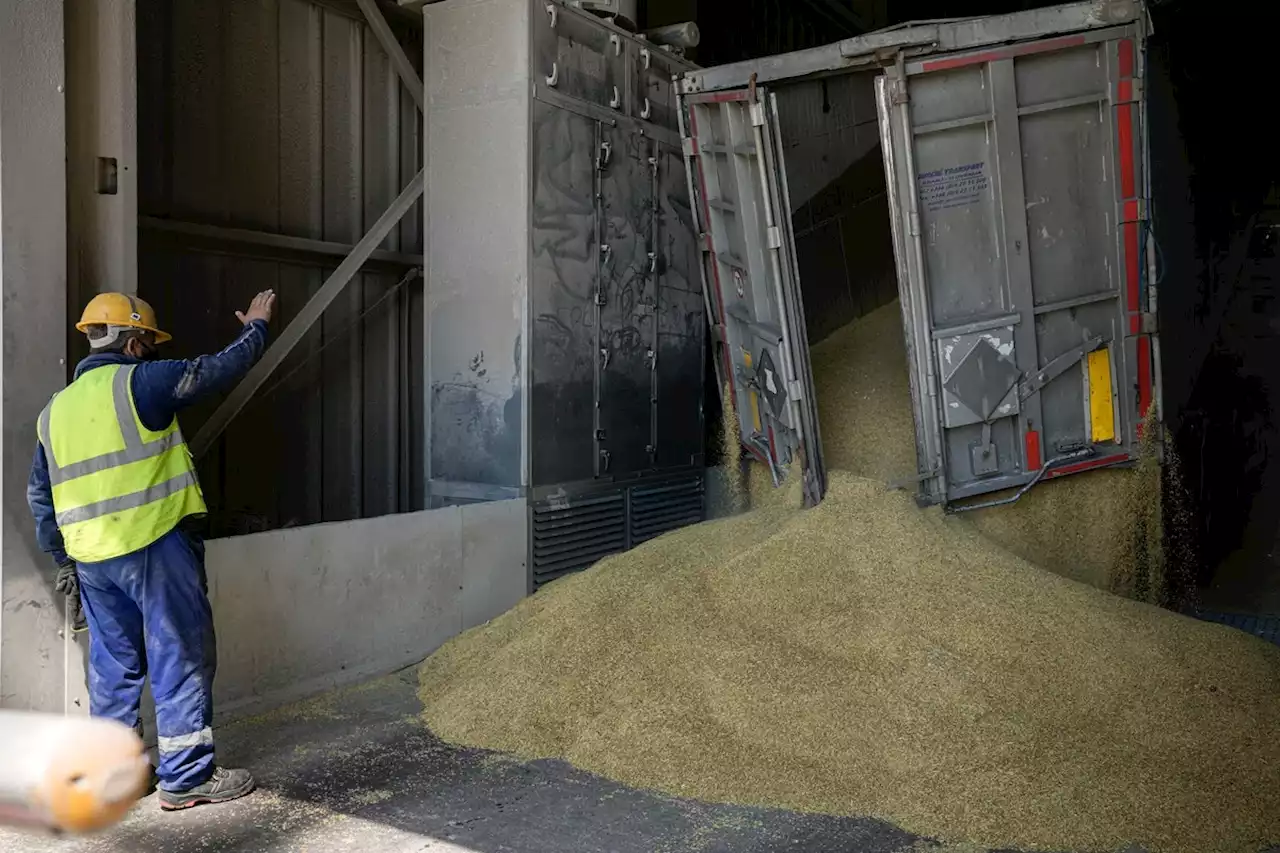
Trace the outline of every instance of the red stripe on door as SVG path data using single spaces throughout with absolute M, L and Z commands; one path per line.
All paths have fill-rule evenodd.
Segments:
M 1025 435 L 1026 468 L 1028 472 L 1039 471 L 1042 466 L 1041 456 L 1040 437 L 1038 431 L 1032 430 L 1028 430 Z
M 1055 468 L 1045 477 L 1051 479 L 1096 468 L 1105 467 L 1130 461 L 1132 457 L 1127 454 L 1119 454 Z
M 1138 397 L 1139 411 L 1138 436 L 1142 436 L 1142 423 L 1151 407 L 1152 399 L 1153 376 L 1150 339 L 1147 335 L 1137 338 L 1137 361 Z
M 1126 309 L 1130 314 L 1130 334 L 1138 334 L 1140 329 L 1138 312 L 1141 312 L 1140 297 L 1140 269 L 1138 223 L 1131 221 L 1123 224 L 1123 234 L 1125 273 L 1127 300 Z
M 1133 39 L 1121 39 L 1118 46 L 1119 50 L 1119 76 L 1123 78 L 1131 77 L 1134 75 L 1135 63 L 1135 48 Z
M 926 61 L 921 66 L 923 72 L 943 71 L 961 67 L 1012 58 L 1018 56 L 1042 53 L 1086 44 L 1085 36 L 1079 35 L 1030 43 L 1004 49 L 994 50 L 963 56 Z
M 687 99 L 689 103 L 710 104 L 736 102 L 745 101 L 749 99 L 749 93 L 742 90 L 736 90 L 734 91 L 689 95 Z

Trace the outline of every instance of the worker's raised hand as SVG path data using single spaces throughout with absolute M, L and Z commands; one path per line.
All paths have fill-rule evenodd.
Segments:
M 243 312 L 236 312 L 237 317 L 245 326 L 256 320 L 271 321 L 275 299 L 275 295 L 272 289 L 256 294 L 247 311 Z

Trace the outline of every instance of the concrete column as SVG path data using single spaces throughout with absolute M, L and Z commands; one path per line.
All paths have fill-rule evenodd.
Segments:
M 63 640 L 66 616 L 63 598 L 52 592 L 53 566 L 37 547 L 24 492 L 36 441 L 35 418 L 53 393 L 64 386 L 66 373 L 66 230 L 64 28 L 61 0 L 0 0 L 0 277 L 3 287 L 2 325 L 3 353 L 0 362 L 0 393 L 2 397 L 0 487 L 3 522 L 0 538 L 0 707 L 62 711 L 84 706 L 81 655 L 78 645 Z
M 74 318 L 94 294 L 110 291 L 136 293 L 138 261 L 137 40 L 136 0 L 62 0 L 65 11 L 67 196 L 69 309 Z M 87 343 L 73 335 L 70 355 L 73 363 L 88 354 Z

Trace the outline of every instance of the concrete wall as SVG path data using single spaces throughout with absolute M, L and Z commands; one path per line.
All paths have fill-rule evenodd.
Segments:
M 526 593 L 526 506 L 524 500 L 508 500 L 210 541 L 207 550 L 210 590 L 218 634 L 217 718 L 220 723 L 417 662 L 457 633 L 492 619 L 517 603 Z
M 135 0 L 64 0 L 67 78 L 68 291 L 73 314 L 96 293 L 109 291 L 138 292 L 137 225 L 138 207 L 136 31 Z M 99 157 L 115 161 L 116 170 L 115 192 L 99 192 Z M 87 353 L 87 347 L 75 338 L 73 359 Z
M 425 223 L 428 414 L 427 423 L 429 492 L 434 497 L 513 496 L 527 483 L 528 457 L 525 399 L 529 213 L 529 4 L 505 0 L 452 0 L 426 6 L 424 63 L 426 203 Z
M 2 434 L 3 460 L 0 469 L 0 496 L 3 508 L 2 553 L 0 560 L 0 706 L 58 711 L 84 707 L 81 647 L 62 640 L 65 616 L 62 599 L 52 593 L 53 566 L 36 546 L 24 492 L 35 444 L 35 423 L 38 413 L 64 382 L 66 342 L 65 109 L 63 14 L 60 2 L 1 2 L 0 7 L 0 276 L 3 280 Z
M 131 111 L 131 83 L 118 71 L 132 44 L 113 44 L 129 26 L 130 0 L 68 0 L 66 31 L 78 54 L 66 78 L 63 2 L 0 2 L 0 276 L 3 280 L 3 357 L 0 361 L 0 391 L 3 395 L 2 558 L 0 569 L 0 707 L 87 713 L 83 641 L 67 639 L 65 601 L 51 590 L 55 568 L 36 546 L 25 493 L 39 411 L 65 383 L 70 308 L 68 294 L 68 248 L 85 288 L 133 288 L 131 201 L 131 135 L 121 122 Z M 273 707 L 304 696 L 413 663 L 459 632 L 493 618 L 519 601 L 527 591 L 525 501 L 509 500 L 210 541 L 206 554 L 219 636 L 218 720 L 222 721 Z M 121 194 L 98 197 L 91 169 L 98 156 L 118 157 Z M 68 247 L 68 195 L 75 241 Z M 97 52 L 79 53 L 89 43 L 99 44 Z

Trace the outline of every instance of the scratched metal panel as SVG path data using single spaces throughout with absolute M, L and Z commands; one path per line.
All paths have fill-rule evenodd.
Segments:
M 693 211 L 690 202 L 682 152 L 659 144 L 658 181 L 657 282 L 658 306 L 656 384 L 656 465 L 661 468 L 704 464 L 705 425 L 703 420 L 706 370 L 705 357 L 707 321 L 701 281 Z
M 427 120 L 426 157 L 427 366 L 429 458 L 427 462 L 431 500 L 515 496 L 525 483 L 525 411 L 529 193 L 529 5 L 501 0 L 434 4 L 425 8 Z
M 595 188 L 595 151 L 599 150 L 598 122 L 575 113 L 537 101 L 533 109 L 533 181 L 531 310 L 531 433 L 538 438 L 531 446 L 532 486 L 591 480 L 595 473 L 594 411 L 597 322 L 593 298 L 600 264 Z
M 916 379 L 932 385 L 929 394 L 915 394 L 924 496 L 933 500 L 953 500 L 1015 486 L 1071 462 L 1073 470 L 1130 460 L 1135 452 L 1140 413 L 1153 399 L 1149 330 L 1143 320 L 1142 267 L 1138 238 L 1145 213 L 1139 89 L 1130 82 L 1137 69 L 1136 29 L 1117 29 L 1045 43 L 1029 43 L 969 56 L 908 62 L 905 81 L 891 67 L 880 103 L 895 145 L 890 161 L 900 197 L 901 266 L 910 273 L 903 289 Z M 1086 355 L 1100 348 L 1110 353 L 1116 439 L 1094 440 Z
M 652 368 L 654 364 L 656 285 L 649 256 L 655 225 L 653 172 L 649 161 L 654 155 L 652 142 L 633 127 L 603 127 L 603 143 L 610 146 L 608 159 L 601 169 L 602 252 L 599 288 L 603 303 L 600 307 L 600 376 L 598 397 L 600 458 L 596 474 L 617 477 L 632 476 L 651 467 L 652 429 L 651 418 Z
M 420 119 L 385 55 L 357 12 L 298 0 L 248 0 L 214 4 L 192 0 L 139 0 L 139 206 L 141 215 L 354 244 L 417 169 L 421 158 Z M 421 295 L 412 285 L 395 290 L 400 274 L 384 268 L 358 275 L 200 464 L 215 535 L 408 511 L 423 506 L 421 359 Z M 140 238 L 139 287 L 176 334 L 171 353 L 187 357 L 223 347 L 237 331 L 233 314 L 257 291 L 271 287 L 280 294 L 275 329 L 280 331 L 337 265 L 334 258 L 312 265 L 268 259 L 245 247 L 200 248 L 143 231 Z M 416 207 L 383 244 L 385 249 L 421 253 L 421 212 Z M 212 400 L 183 416 L 184 429 L 191 435 L 217 405 Z M 411 56 L 421 53 L 415 32 L 398 33 Z

